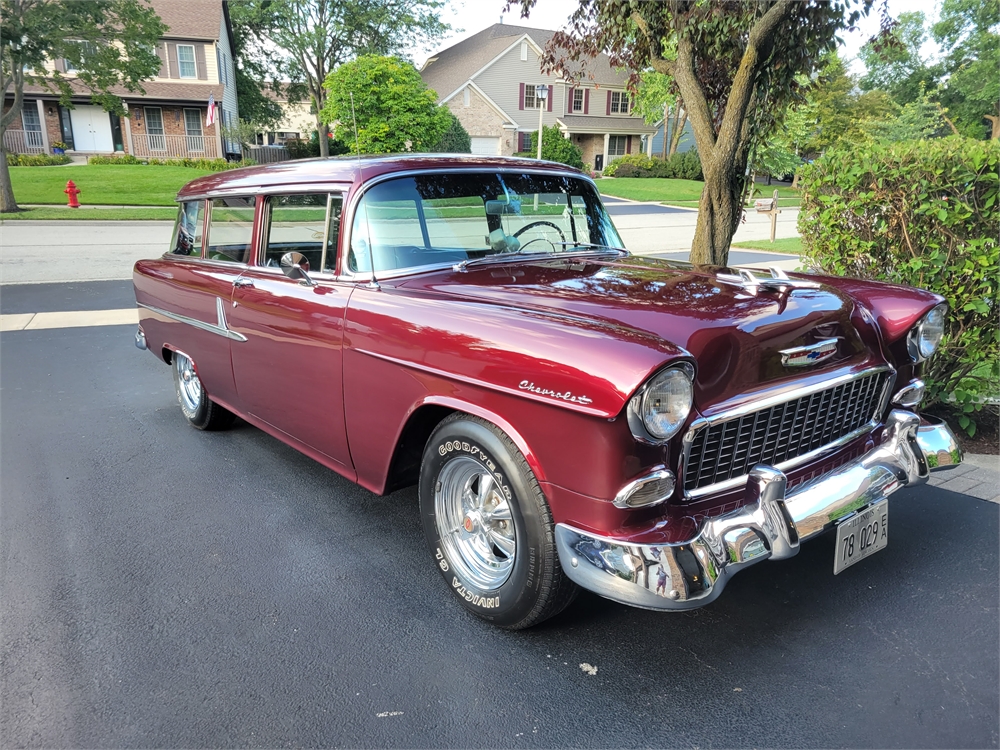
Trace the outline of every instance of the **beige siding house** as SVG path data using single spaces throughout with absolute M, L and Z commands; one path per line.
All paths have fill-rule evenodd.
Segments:
M 95 105 L 81 86 L 70 107 L 61 106 L 58 97 L 41 86 L 26 86 L 20 128 L 12 128 L 4 135 L 4 148 L 13 153 L 51 153 L 52 143 L 67 143 L 69 153 L 90 154 L 126 153 L 149 158 L 214 158 L 239 154 L 239 144 L 224 141 L 219 125 L 238 120 L 232 31 L 227 0 L 151 0 L 151 4 L 169 29 L 155 47 L 162 64 L 158 76 L 143 84 L 145 94 L 115 91 L 124 101 L 128 116 L 120 118 Z M 65 60 L 50 60 L 47 68 L 73 79 L 73 70 Z M 210 98 L 215 102 L 215 125 L 206 120 Z
M 586 79 L 576 85 L 557 75 L 541 73 L 540 61 L 544 47 L 554 32 L 502 24 L 496 24 L 430 57 L 420 71 L 425 83 L 437 92 L 440 104 L 448 106 L 472 137 L 472 153 L 508 155 L 529 149 L 531 133 L 538 129 L 540 115 L 544 126 L 558 126 L 564 135 L 582 148 L 584 161 L 598 171 L 618 156 L 645 151 L 645 142 L 656 130 L 631 114 L 631 99 L 626 89 L 627 75 L 611 68 L 607 56 L 602 55 L 588 62 Z M 541 113 L 534 93 L 538 85 L 547 86 L 548 95 Z

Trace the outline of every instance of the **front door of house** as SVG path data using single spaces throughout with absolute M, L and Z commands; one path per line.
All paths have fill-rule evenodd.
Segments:
M 79 151 L 110 152 L 114 151 L 111 124 L 108 112 L 101 107 L 92 105 L 78 105 L 70 111 L 75 149 Z

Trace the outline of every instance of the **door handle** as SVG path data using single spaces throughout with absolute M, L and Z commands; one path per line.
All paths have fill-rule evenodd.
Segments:
M 233 286 L 237 288 L 253 288 L 254 284 L 252 280 L 248 278 L 239 277 L 233 281 Z

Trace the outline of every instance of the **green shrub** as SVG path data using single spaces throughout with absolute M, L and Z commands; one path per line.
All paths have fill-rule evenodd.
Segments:
M 542 159 L 561 163 L 579 169 L 583 169 L 582 150 L 569 139 L 565 137 L 558 126 L 545 126 L 543 131 L 542 146 Z M 538 131 L 534 131 L 531 136 L 531 157 L 537 155 Z
M 701 181 L 703 177 L 700 159 L 695 148 L 687 151 L 675 153 L 667 160 L 655 157 L 651 158 L 641 154 L 631 154 L 616 159 L 604 169 L 604 176 L 627 177 L 681 179 Z
M 459 119 L 449 110 L 451 121 L 448 130 L 445 131 L 438 142 L 431 150 L 432 152 L 445 153 L 471 153 L 471 138 Z
M 950 309 L 945 336 L 938 353 L 925 364 L 923 377 L 929 387 L 927 407 L 937 403 L 956 413 L 960 426 L 973 435 L 976 429 L 975 417 L 989 397 L 996 396 L 1000 379 L 1000 331 L 998 325 L 1000 274 L 998 183 L 1000 148 L 999 142 L 954 137 L 889 144 L 863 144 L 829 153 L 802 170 L 802 198 L 799 224 L 806 260 L 830 273 L 898 283 L 927 289 L 945 296 Z
M 31 167 L 42 166 L 49 166 L 66 164 L 72 161 L 70 157 L 65 155 L 31 154 L 16 154 L 8 153 L 6 158 L 8 166 L 27 166 Z
M 166 159 L 137 157 L 130 154 L 123 154 L 114 156 L 90 156 L 87 163 L 97 165 L 131 165 L 170 166 L 191 168 L 216 172 L 256 165 L 255 161 L 251 159 L 243 159 L 239 161 L 228 161 L 224 159 L 188 158 Z

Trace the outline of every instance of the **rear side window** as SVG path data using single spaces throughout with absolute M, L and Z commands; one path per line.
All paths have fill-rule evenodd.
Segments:
M 273 196 L 270 200 L 271 209 L 263 264 L 268 267 L 279 267 L 281 257 L 290 251 L 303 254 L 309 261 L 310 271 L 335 273 L 342 203 L 341 194 L 318 194 L 297 194 Z
M 190 201 L 181 204 L 170 252 L 170 254 L 201 257 L 202 236 L 204 220 L 204 201 Z
M 246 264 L 250 258 L 256 199 L 252 196 L 246 197 L 230 197 L 213 199 L 206 255 L 207 259 Z

